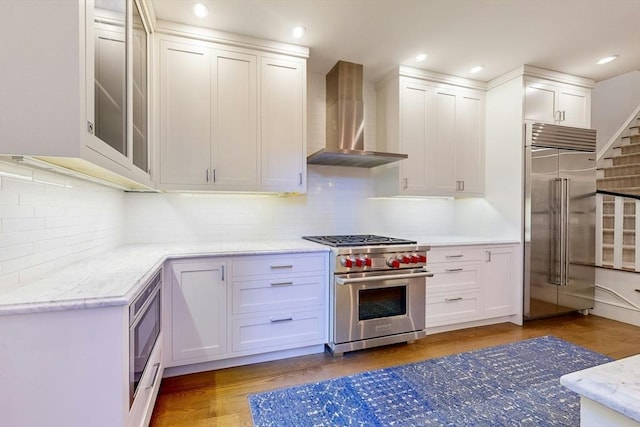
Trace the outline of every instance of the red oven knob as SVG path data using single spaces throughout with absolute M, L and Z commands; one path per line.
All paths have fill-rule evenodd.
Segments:
M 371 258 L 364 258 L 365 262 L 365 264 L 367 267 L 371 267 L 372 266 L 372 262 Z
M 401 263 L 405 264 L 409 264 L 411 261 L 410 257 L 403 255 L 400 260 Z
M 387 260 L 387 265 L 392 268 L 399 268 L 400 266 L 400 262 L 398 259 L 394 258 L 390 258 L 388 259 Z
M 351 259 L 347 258 L 342 258 L 341 260 L 341 264 L 344 268 L 345 267 L 349 268 L 353 266 L 353 262 Z
M 355 265 L 358 267 L 363 267 L 364 265 L 364 259 L 362 258 L 358 258 L 357 260 L 356 258 Z
M 419 262 L 424 263 L 428 262 L 427 261 L 427 257 L 423 255 L 419 255 L 418 258 L 419 258 Z
M 410 262 L 415 264 L 419 262 L 419 260 L 418 256 L 412 255 L 410 258 Z

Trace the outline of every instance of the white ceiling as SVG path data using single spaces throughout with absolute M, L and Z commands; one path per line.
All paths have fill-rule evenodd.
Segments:
M 364 64 L 365 80 L 375 81 L 399 65 L 407 65 L 447 74 L 487 81 L 525 64 L 568 73 L 600 81 L 634 70 L 640 70 L 640 0 L 199 0 L 209 7 L 209 16 L 197 19 L 192 12 L 193 0 L 152 0 L 157 18 L 229 32 L 306 46 L 310 48 L 309 72 L 326 74 L 338 59 Z M 295 25 L 303 25 L 308 31 L 302 39 L 294 39 L 290 32 Z M 619 59 L 603 66 L 594 64 L 599 58 L 614 54 L 620 55 Z M 419 64 L 412 59 L 421 51 L 429 53 L 427 60 Z M 471 75 L 468 69 L 477 64 L 485 64 L 485 70 Z

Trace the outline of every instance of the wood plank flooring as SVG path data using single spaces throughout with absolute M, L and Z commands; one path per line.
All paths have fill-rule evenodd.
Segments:
M 401 344 L 349 353 L 339 358 L 333 358 L 329 353 L 306 356 L 271 362 L 163 379 L 151 422 L 152 426 L 190 427 L 207 426 L 252 426 L 252 421 L 247 398 L 249 394 L 352 374 L 364 371 L 413 362 L 545 335 L 552 335 L 616 359 L 640 353 L 640 328 L 611 320 L 591 315 L 570 314 L 565 316 L 529 321 L 522 327 L 508 323 L 430 335 L 410 345 Z

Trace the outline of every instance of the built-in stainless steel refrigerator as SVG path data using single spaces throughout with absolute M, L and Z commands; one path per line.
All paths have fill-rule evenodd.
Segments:
M 524 254 L 524 318 L 531 319 L 593 308 L 595 289 L 595 245 L 596 135 L 595 130 L 537 123 L 526 123 L 525 159 Z

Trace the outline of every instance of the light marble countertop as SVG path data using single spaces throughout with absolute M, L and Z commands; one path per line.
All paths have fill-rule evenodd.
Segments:
M 36 280 L 6 291 L 0 290 L 0 315 L 88 308 L 129 304 L 145 284 L 155 273 L 167 259 L 191 258 L 209 256 L 261 255 L 284 253 L 329 252 L 328 247 L 304 240 L 220 242 L 197 244 L 172 244 L 126 245 L 107 252 L 72 264 Z
M 640 354 L 565 375 L 560 378 L 560 383 L 571 390 L 577 393 L 636 421 L 640 422 Z
M 329 252 L 329 247 L 302 239 L 290 240 L 217 242 L 209 243 L 126 245 L 72 264 L 38 279 L 7 290 L 0 289 L 0 315 L 88 308 L 129 304 L 145 284 L 167 259 L 171 259 L 216 256 L 262 255 L 284 253 Z M 514 241 L 491 240 L 484 237 L 445 236 L 424 236 L 411 239 L 432 246 L 518 243 Z

